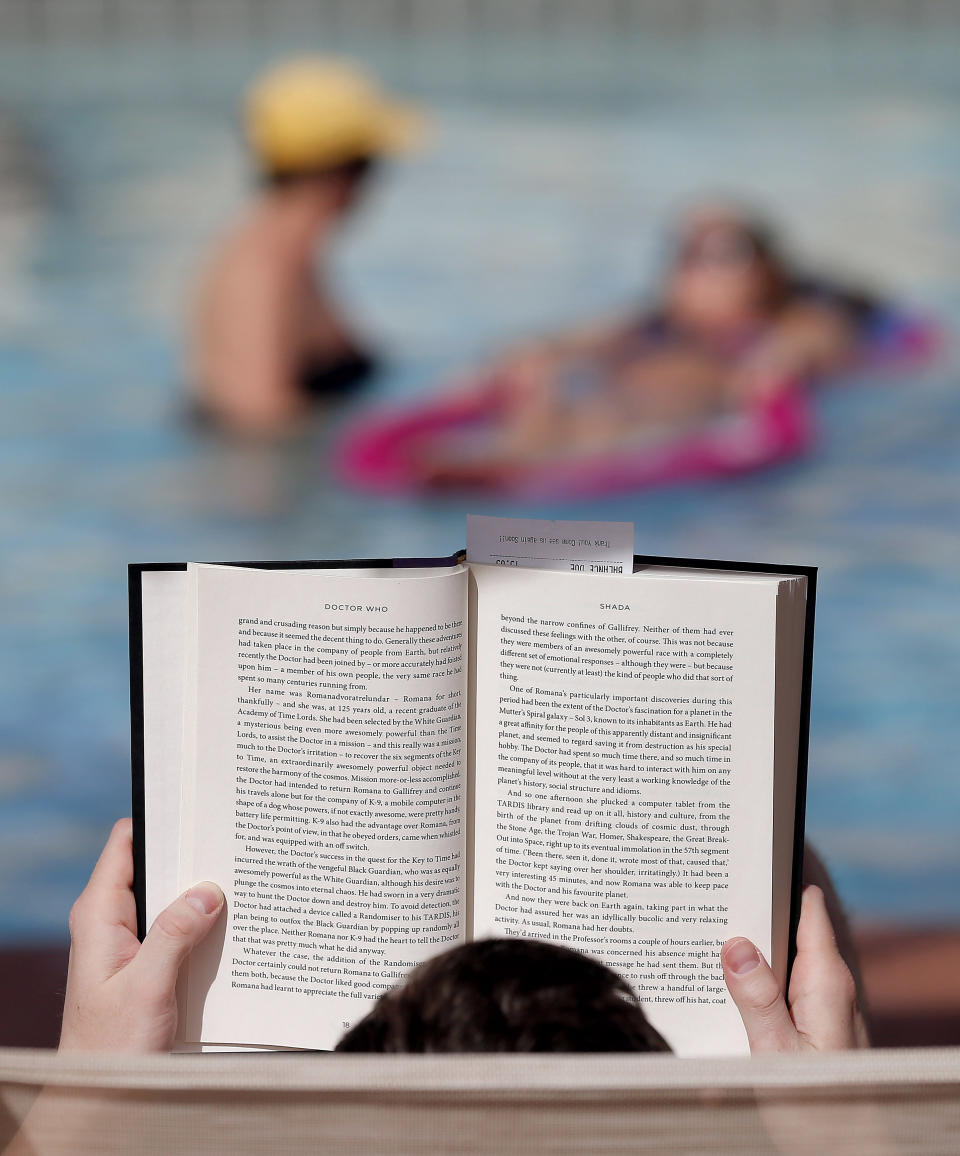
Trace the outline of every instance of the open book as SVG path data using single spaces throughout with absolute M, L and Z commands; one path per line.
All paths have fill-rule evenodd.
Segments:
M 467 939 L 503 935 L 546 938 L 600 957 L 633 983 L 654 1023 L 680 1055 L 745 1052 L 746 1037 L 719 970 L 719 945 L 734 933 L 751 937 L 785 977 L 799 893 L 815 571 L 637 557 L 633 574 L 611 577 L 463 563 L 455 556 L 428 564 L 334 562 L 131 566 L 131 643 L 136 880 L 141 932 L 180 891 L 202 878 L 217 881 L 228 897 L 224 924 L 192 956 L 182 981 L 180 1031 L 184 1044 L 327 1049 L 417 962 Z

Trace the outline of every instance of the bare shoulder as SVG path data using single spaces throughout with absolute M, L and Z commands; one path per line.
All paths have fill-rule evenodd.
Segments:
M 264 235 L 251 222 L 243 221 L 224 234 L 214 246 L 200 275 L 199 286 L 200 300 L 209 308 L 216 308 L 217 303 L 272 299 L 292 278 L 281 256 Z
M 833 333 L 844 332 L 850 327 L 850 319 L 846 311 L 830 300 L 821 300 L 814 298 L 799 298 L 784 306 L 778 315 L 775 324 L 776 328 L 785 332 L 805 333 L 814 332 L 819 335 L 825 332 Z

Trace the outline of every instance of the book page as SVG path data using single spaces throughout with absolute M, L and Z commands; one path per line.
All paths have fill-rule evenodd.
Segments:
M 179 878 L 180 805 L 184 674 L 186 639 L 185 615 L 187 575 L 182 569 L 141 572 L 141 622 L 143 707 L 144 811 L 145 918 L 148 929 L 159 912 L 177 897 Z
M 511 935 L 550 939 L 599 957 L 632 983 L 654 1024 L 680 1055 L 746 1052 L 743 1024 L 723 985 L 718 948 L 730 935 L 747 935 L 770 959 L 772 942 L 773 787 L 776 611 L 781 577 L 651 569 L 617 579 L 473 566 L 477 597 L 474 936 Z
M 250 570 L 191 565 L 185 710 L 181 888 L 208 877 L 226 892 L 228 912 L 220 942 L 203 943 L 189 960 L 184 1041 L 330 1049 L 347 1027 L 365 1014 L 377 994 L 396 983 L 414 964 L 464 938 L 465 632 L 466 570 L 458 568 L 361 573 L 330 570 Z

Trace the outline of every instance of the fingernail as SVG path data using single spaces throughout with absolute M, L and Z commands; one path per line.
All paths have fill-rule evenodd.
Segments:
M 760 954 L 754 945 L 748 940 L 744 938 L 737 938 L 728 942 L 724 947 L 723 952 L 724 962 L 729 970 L 736 975 L 745 975 L 757 967 L 761 961 Z
M 187 903 L 200 913 L 206 915 L 217 911 L 223 902 L 224 898 L 222 891 L 214 883 L 201 883 L 188 890 L 184 896 Z

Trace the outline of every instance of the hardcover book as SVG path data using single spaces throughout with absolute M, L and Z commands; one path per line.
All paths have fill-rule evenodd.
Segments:
M 635 556 L 633 572 L 614 576 L 465 563 L 461 554 L 444 559 L 130 566 L 130 595 L 136 891 L 141 932 L 180 891 L 203 878 L 218 882 L 228 898 L 221 928 L 192 955 L 180 979 L 182 1045 L 327 1049 L 417 962 L 473 937 L 514 936 L 548 939 L 599 957 L 631 982 L 656 1027 L 680 1055 L 745 1053 L 746 1035 L 722 981 L 718 947 L 733 934 L 753 939 L 785 980 L 798 908 L 812 649 L 814 569 Z

